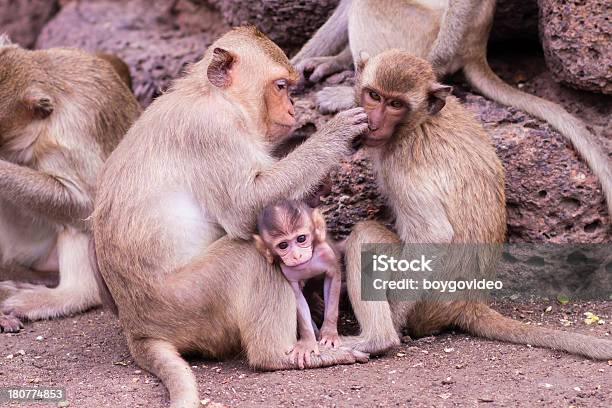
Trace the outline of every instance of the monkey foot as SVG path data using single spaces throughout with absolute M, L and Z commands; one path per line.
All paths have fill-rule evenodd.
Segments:
M 11 293 L 15 293 L 22 289 L 34 289 L 41 286 L 42 285 L 36 285 L 28 283 L 16 281 L 12 281 L 8 280 L 10 281 L 4 281 L 0 282 L 0 290 L 4 290 L 9 292 Z
M 320 351 L 320 355 L 310 355 L 309 361 L 305 362 L 304 367 L 305 369 L 327 367 L 337 365 L 345 365 L 359 363 L 364 363 L 368 362 L 369 358 L 368 354 L 348 348 L 340 347 L 335 349 L 327 348 Z M 286 361 L 282 366 L 276 367 L 266 367 L 269 369 L 277 369 L 300 368 L 295 362 L 290 360 L 288 356 Z
M 12 314 L 4 315 L 6 314 L 0 314 L 0 332 L 11 333 L 18 332 L 23 328 L 23 324 L 21 322 L 17 317 Z
M 343 337 L 341 338 L 343 346 L 354 350 L 359 351 L 373 355 L 380 355 L 399 345 L 400 341 L 396 339 L 371 339 L 369 340 L 363 337 L 357 336 L 352 337 Z
M 360 363 L 364 363 L 368 362 L 369 358 L 368 354 L 361 351 L 343 347 L 333 349 L 327 349 L 321 350 L 321 355 L 313 359 L 312 364 L 313 367 L 325 367 L 333 365 L 338 365 Z
M 326 87 L 316 93 L 316 104 L 317 108 L 321 113 L 326 114 L 336 113 L 337 112 L 346 110 L 355 107 L 355 92 L 352 87 L 344 86 L 338 86 L 334 87 Z
M 98 304 L 94 297 L 80 293 L 75 289 L 68 289 L 48 288 L 43 285 L 34 285 L 17 283 L 13 289 L 14 293 L 3 301 L 0 308 L 1 312 L 8 313 L 19 318 L 25 318 L 32 321 L 57 317 L 79 312 Z M 0 287 L 7 286 L 3 282 Z

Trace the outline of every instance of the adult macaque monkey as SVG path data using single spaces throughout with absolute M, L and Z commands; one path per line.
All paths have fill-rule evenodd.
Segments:
M 364 222 L 357 225 L 349 237 L 346 248 L 347 282 L 350 300 L 361 327 L 361 335 L 343 341 L 361 351 L 380 353 L 399 343 L 399 333 L 405 328 L 411 335 L 420 336 L 435 333 L 448 326 L 456 326 L 472 334 L 486 338 L 563 350 L 596 359 L 612 359 L 612 341 L 576 334 L 525 325 L 503 316 L 471 297 L 453 301 L 444 301 L 423 295 L 416 302 L 396 301 L 363 301 L 361 297 L 360 264 L 362 243 L 502 244 L 505 240 L 506 224 L 503 168 L 487 135 L 481 126 L 450 92 L 451 88 L 438 83 L 429 63 L 404 51 L 391 50 L 357 63 L 356 94 L 369 116 L 370 130 L 362 141 L 370 150 L 381 189 L 394 213 L 396 234 L 376 222 Z M 478 258 L 453 259 L 459 267 L 446 270 L 431 279 L 450 281 L 477 272 L 468 270 L 476 264 L 480 270 L 492 269 L 495 258 L 476 254 Z
M 159 377 L 168 389 L 172 407 L 199 407 L 196 381 L 187 362 L 179 354 L 193 350 L 209 357 L 221 358 L 244 350 L 251 366 L 262 369 L 296 368 L 286 352 L 296 341 L 296 305 L 290 286 L 277 270 L 263 259 L 250 240 L 259 211 L 267 204 L 286 197 L 299 199 L 313 189 L 328 171 L 348 152 L 351 141 L 367 128 L 367 117 L 361 107 L 340 114 L 283 159 L 277 160 L 271 156 L 272 144 L 286 136 L 295 124 L 294 109 L 287 88 L 299 77 L 282 51 L 255 28 L 244 27 L 231 30 L 209 47 L 202 60 L 192 66 L 184 77 L 176 80 L 170 90 L 152 103 L 130 130 L 107 162 L 100 178 L 94 221 L 95 252 L 100 271 L 115 302 L 130 351 L 138 364 Z M 328 349 L 311 358 L 308 368 L 365 360 L 364 354 L 345 349 Z
M 608 212 L 612 217 L 612 167 L 609 159 L 595 141 L 593 136 L 581 121 L 563 109 L 560 105 L 521 91 L 504 83 L 489 67 L 486 57 L 487 42 L 493 19 L 495 6 L 495 0 L 342 0 L 332 16 L 292 60 L 300 73 L 310 74 L 310 81 L 318 81 L 325 76 L 349 67 L 351 62 L 357 60 L 361 51 L 373 56 L 387 49 L 396 48 L 405 50 L 411 54 L 428 60 L 432 63 L 438 78 L 462 70 L 469 84 L 486 97 L 503 104 L 513 106 L 548 122 L 573 144 L 575 148 L 588 164 L 601 183 L 608 207 Z M 322 111 L 333 112 L 353 106 L 354 97 L 350 87 L 328 87 L 318 93 L 317 102 Z
M 290 283 L 296 298 L 299 341 L 289 350 L 300 368 L 309 363 L 311 353 L 319 355 L 315 332 L 316 326 L 312 319 L 309 307 L 301 288 L 306 280 L 324 275 L 323 289 L 325 306 L 323 324 L 320 331 L 320 345 L 336 347 L 340 344 L 337 329 L 338 314 L 341 285 L 341 275 L 338 256 L 326 238 L 326 223 L 321 213 L 316 209 L 312 209 L 303 202 L 283 200 L 267 206 L 263 209 L 257 220 L 257 229 L 259 233 L 254 235 L 255 246 L 270 264 L 279 263 L 282 273 Z
M 59 272 L 59 285 L 55 288 L 8 281 L 0 283 L 0 288 L 11 293 L 1 306 L 6 315 L 0 317 L 0 328 L 5 331 L 19 330 L 18 317 L 33 320 L 61 316 L 81 311 L 100 303 L 96 283 L 88 260 L 89 224 L 87 220 L 93 208 L 96 177 L 104 161 L 140 113 L 138 103 L 107 59 L 112 57 L 100 58 L 78 50 L 56 49 L 29 51 L 10 43 L 7 37 L 0 37 L 0 270 L 12 270 L 12 278 L 21 276 L 17 268 L 23 268 L 25 278 L 29 269 L 41 272 Z M 0 279 L 7 279 L 4 273 L 0 271 Z

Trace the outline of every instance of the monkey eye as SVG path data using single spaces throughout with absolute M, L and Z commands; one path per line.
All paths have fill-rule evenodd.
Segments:
M 288 244 L 288 243 L 284 241 L 278 244 L 278 248 L 282 249 L 283 250 L 287 249 L 289 245 Z
M 283 91 L 288 88 L 288 84 L 287 80 L 283 79 L 275 81 L 275 84 L 278 91 Z
M 390 106 L 396 109 L 401 109 L 404 105 L 401 101 L 397 100 L 393 100 L 392 102 L 391 100 Z
M 374 91 L 370 91 L 369 94 L 369 95 L 372 99 L 376 101 L 380 101 L 381 98 L 379 94 Z
M 299 235 L 297 238 L 297 242 L 302 243 L 306 241 L 306 235 Z

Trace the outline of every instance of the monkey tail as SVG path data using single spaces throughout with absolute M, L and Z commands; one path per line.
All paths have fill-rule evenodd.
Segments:
M 585 335 L 527 325 L 503 316 L 486 305 L 481 303 L 475 303 L 459 316 L 455 324 L 473 335 L 489 339 L 497 340 L 519 344 L 528 344 L 533 346 L 549 348 L 563 351 L 597 360 L 607 360 L 612 359 L 612 341 Z
M 464 73 L 467 80 L 473 87 L 485 96 L 502 104 L 512 106 L 524 111 L 547 122 L 572 143 L 574 147 L 586 162 L 600 182 L 607 202 L 608 214 L 612 217 L 612 170 L 609 158 L 597 144 L 593 136 L 581 121 L 569 113 L 558 104 L 518 90 L 502 81 L 490 68 L 484 56 L 467 63 L 464 67 Z
M 95 243 L 93 235 L 91 235 L 89 243 L 89 258 L 91 267 L 94 274 L 95 279 L 97 283 L 100 296 L 102 300 L 103 304 L 111 310 L 115 316 L 118 316 L 118 309 L 110 291 L 100 272 L 99 267 L 97 260 L 97 256 L 95 248 Z
M 196 379 L 189 364 L 180 355 L 176 347 L 171 343 L 162 339 L 142 338 L 136 339 L 128 337 L 128 347 L 137 364 L 144 369 L 157 376 L 162 382 L 168 390 L 170 398 L 170 408 L 196 408 L 201 406 L 198 396 L 197 385 Z

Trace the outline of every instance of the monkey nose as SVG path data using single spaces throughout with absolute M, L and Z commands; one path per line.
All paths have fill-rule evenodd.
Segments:
M 379 126 L 375 124 L 371 123 L 369 123 L 368 126 L 369 130 L 374 131 L 378 130 Z

